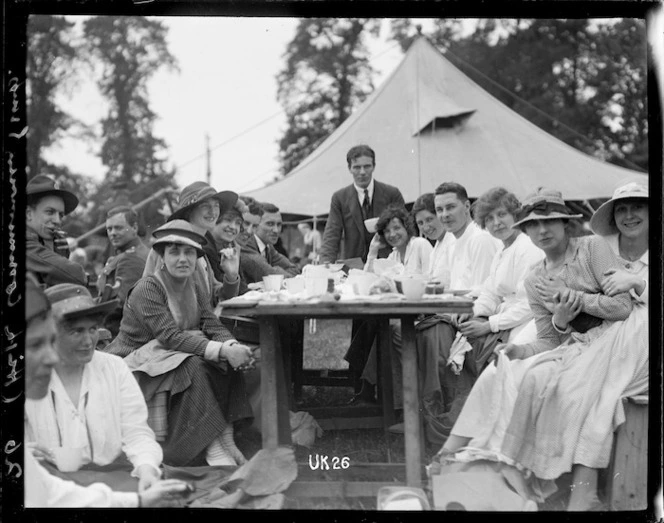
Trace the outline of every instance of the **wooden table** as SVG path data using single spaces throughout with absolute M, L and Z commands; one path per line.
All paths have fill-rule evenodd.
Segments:
M 420 314 L 443 313 L 472 313 L 472 300 L 456 298 L 450 299 L 425 299 L 408 301 L 400 299 L 373 301 L 354 301 L 310 300 L 294 302 L 264 301 L 244 303 L 238 298 L 221 303 L 223 314 L 239 315 L 258 319 L 260 331 L 261 363 L 262 439 L 263 448 L 275 448 L 280 445 L 291 445 L 288 399 L 282 355 L 280 345 L 277 319 L 281 317 L 294 318 L 347 319 L 372 319 L 379 321 L 378 340 L 380 372 L 390 371 L 390 378 L 383 381 L 382 401 L 384 409 L 392 405 L 390 361 L 391 340 L 388 319 L 397 318 L 401 321 L 402 346 L 403 402 L 406 469 L 406 481 L 408 486 L 420 487 L 422 480 L 421 469 L 422 455 L 419 393 L 414 321 Z M 384 415 L 391 421 L 392 412 L 384 411 Z

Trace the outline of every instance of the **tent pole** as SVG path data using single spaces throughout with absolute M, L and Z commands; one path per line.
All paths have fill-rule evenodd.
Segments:
M 421 169 L 421 153 L 420 146 L 421 128 L 420 115 L 419 76 L 419 63 L 420 59 L 419 54 L 416 57 L 415 67 L 416 65 L 416 114 L 417 128 L 418 130 L 416 143 L 417 151 L 417 163 L 418 185 L 418 196 L 422 194 Z

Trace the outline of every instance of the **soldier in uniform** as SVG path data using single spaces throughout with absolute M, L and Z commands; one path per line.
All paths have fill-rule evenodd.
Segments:
M 81 265 L 68 259 L 70 254 L 64 232 L 61 228 L 63 218 L 78 206 L 78 198 L 71 192 L 60 189 L 54 180 L 44 175 L 36 175 L 26 185 L 26 268 L 34 274 L 42 285 L 48 287 L 61 283 L 72 283 L 88 286 L 88 276 Z
M 101 301 L 106 301 L 116 298 L 119 303 L 118 308 L 107 315 L 104 319 L 104 327 L 109 330 L 114 338 L 118 331 L 122 315 L 122 308 L 130 289 L 142 276 L 149 250 L 138 235 L 138 214 L 128 206 L 117 206 L 107 212 L 106 226 L 107 236 L 115 254 L 108 259 L 97 281 L 97 288 Z

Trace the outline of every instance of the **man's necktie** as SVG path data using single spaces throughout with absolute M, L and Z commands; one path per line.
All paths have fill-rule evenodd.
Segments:
M 368 191 L 366 188 L 364 191 L 364 199 L 362 205 L 362 209 L 364 217 L 364 219 L 368 219 L 372 217 L 371 210 L 371 203 L 369 197 Z

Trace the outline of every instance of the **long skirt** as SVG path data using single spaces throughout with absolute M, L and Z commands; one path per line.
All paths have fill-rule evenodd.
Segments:
M 648 314 L 646 305 L 636 305 L 627 320 L 614 322 L 607 321 L 583 334 L 577 334 L 570 342 L 555 349 L 523 360 L 509 360 L 503 355 L 496 366 L 490 365 L 478 379 L 451 433 L 471 439 L 466 449 L 456 455 L 458 459 L 485 459 L 489 454 L 496 454 L 497 459 L 515 463 L 534 479 L 553 480 L 572 469 L 573 464 L 580 464 L 593 468 L 605 468 L 609 463 L 614 431 L 625 421 L 621 398 L 646 393 L 648 388 Z
M 189 356 L 178 367 L 164 375 L 153 377 L 137 370 L 134 374 L 147 400 L 151 399 L 156 393 L 163 392 L 165 383 L 168 389 L 168 404 L 167 408 L 168 434 L 165 441 L 162 445 L 164 453 L 164 463 L 174 466 L 186 466 L 197 462 L 196 458 L 200 456 L 214 439 L 220 436 L 229 423 L 252 417 L 252 413 L 245 387 L 243 374 L 232 369 L 224 370 L 198 356 Z
M 537 361 L 524 376 L 502 447 L 502 452 L 542 479 L 554 479 L 571 470 L 574 463 L 597 469 L 606 468 L 609 464 L 614 432 L 625 420 L 622 398 L 648 392 L 648 373 L 648 308 L 643 305 L 636 305 L 629 317 L 624 321 L 606 322 L 601 326 L 588 331 L 589 336 Z

